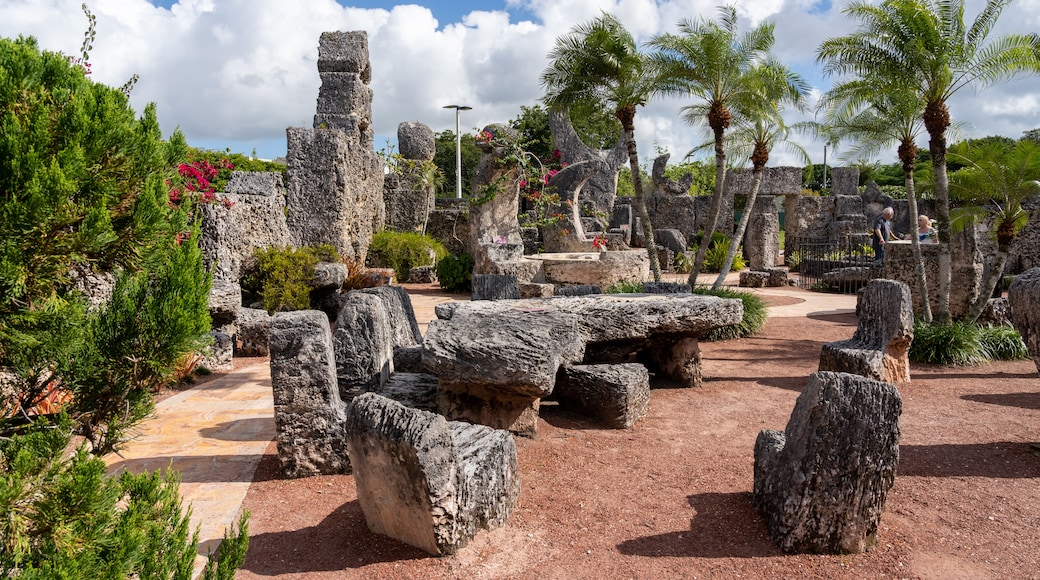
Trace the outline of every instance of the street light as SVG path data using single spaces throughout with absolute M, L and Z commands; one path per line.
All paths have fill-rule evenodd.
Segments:
M 460 119 L 460 111 L 472 110 L 472 107 L 461 105 L 455 105 L 453 104 L 442 107 L 448 109 L 455 109 L 456 125 L 456 180 L 457 198 L 462 199 L 462 177 L 461 154 Z

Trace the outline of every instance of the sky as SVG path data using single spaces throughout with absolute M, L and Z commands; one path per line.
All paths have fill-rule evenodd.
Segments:
M 675 32 L 679 19 L 715 18 L 718 0 L 419 0 L 419 5 L 373 0 L 87 0 L 96 20 L 96 39 L 90 54 L 93 80 L 119 87 L 135 73 L 140 77 L 130 98 L 136 111 L 154 101 L 164 136 L 179 127 L 192 146 L 242 153 L 268 159 L 286 155 L 286 127 L 312 127 L 320 81 L 316 66 L 318 39 L 323 31 L 367 30 L 372 71 L 373 123 L 376 150 L 394 145 L 399 123 L 418 120 L 438 132 L 455 129 L 455 112 L 443 105 L 456 104 L 473 107 L 460 115 L 461 133 L 471 135 L 487 124 L 512 120 L 544 95 L 539 79 L 556 38 L 604 11 L 616 14 L 640 43 L 662 32 Z M 854 26 L 841 12 L 847 0 L 736 0 L 741 29 L 769 21 L 776 25 L 774 55 L 801 74 L 812 87 L 811 104 L 833 81 L 822 77 L 814 56 L 822 40 L 851 32 Z M 1002 135 L 1018 139 L 1027 130 L 1040 127 L 1040 77 L 1031 77 L 977 91 L 964 89 L 949 103 L 954 120 L 966 124 L 960 138 Z M 34 36 L 45 50 L 78 55 L 87 22 L 79 0 L 0 0 L 0 37 Z M 642 161 L 649 165 L 660 150 L 670 152 L 674 163 L 706 138 L 703 130 L 683 123 L 678 112 L 689 100 L 656 98 L 636 113 L 636 136 Z M 995 32 L 1040 32 L 1040 0 L 1015 0 L 1005 9 Z M 817 164 L 823 161 L 824 145 L 805 137 L 797 138 Z M 802 164 L 792 153 L 776 149 L 769 165 Z M 967 0 L 967 19 L 975 18 L 983 0 Z M 845 152 L 831 148 L 827 156 L 830 164 Z M 896 162 L 894 153 L 880 159 L 882 163 Z

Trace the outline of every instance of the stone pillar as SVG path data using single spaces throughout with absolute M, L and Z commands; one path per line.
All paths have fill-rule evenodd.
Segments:
M 1039 372 L 1040 372 L 1040 268 L 1033 268 L 1015 278 L 1009 290 L 1008 297 L 1013 325 L 1021 335 Z
M 374 150 L 371 123 L 372 91 L 368 85 L 371 79 L 366 32 L 323 32 L 319 44 L 318 67 L 322 82 L 313 129 L 291 128 L 287 130 L 287 168 L 288 184 L 287 223 L 295 245 L 332 244 L 344 258 L 365 260 L 373 232 L 382 228 L 385 218 L 383 199 L 384 164 Z
M 832 195 L 836 195 L 859 196 L 858 188 L 860 168 L 854 167 L 835 167 L 831 169 Z
M 433 211 L 435 200 L 435 192 L 429 171 L 436 170 L 432 163 L 435 152 L 435 135 L 430 127 L 418 122 L 403 122 L 398 127 L 398 148 L 402 159 L 393 164 L 393 169 L 386 177 L 384 185 L 384 203 L 386 207 L 386 228 L 396 231 L 425 233 L 429 215 Z
M 751 270 L 759 271 L 777 266 L 779 255 L 779 217 L 773 195 L 758 195 L 752 212 L 745 235 L 744 246 L 744 253 Z

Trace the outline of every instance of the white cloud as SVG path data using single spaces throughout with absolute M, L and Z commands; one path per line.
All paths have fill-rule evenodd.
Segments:
M 376 135 L 394 137 L 399 122 L 418 120 L 437 130 L 454 129 L 455 112 L 441 108 L 447 104 L 465 104 L 474 108 L 461 114 L 463 131 L 516 117 L 522 105 L 534 105 L 543 94 L 538 80 L 555 38 L 604 11 L 616 13 L 640 41 L 674 28 L 680 18 L 716 17 L 718 0 L 504 0 L 464 16 L 460 22 L 438 22 L 429 9 L 415 4 L 366 9 L 344 7 L 333 0 L 310 0 L 292 3 L 276 0 L 182 0 L 166 11 L 144 0 L 97 0 L 89 4 L 97 19 L 97 37 L 91 55 L 95 80 L 119 87 L 134 73 L 141 75 L 131 101 L 138 110 L 155 101 L 164 133 L 180 126 L 191 143 L 248 152 L 254 146 L 266 157 L 284 153 L 286 127 L 311 126 L 320 82 L 316 67 L 319 34 L 329 30 L 367 30 L 373 74 L 373 118 Z M 821 12 L 817 0 L 743 0 L 737 4 L 741 27 L 750 27 L 768 19 L 776 24 L 777 56 L 807 77 L 817 91 L 826 89 L 829 81 L 820 79 L 814 51 L 825 38 L 848 32 L 852 26 L 841 13 L 842 1 Z M 1023 131 L 1040 125 L 1036 78 L 994 87 L 979 95 L 965 90 L 950 103 L 955 118 L 976 126 L 971 135 L 1002 134 L 1017 138 Z M 77 55 L 86 23 L 78 0 L 5 0 L 0 6 L 0 35 L 8 37 L 35 35 L 44 48 Z M 689 103 L 671 98 L 652 102 L 637 114 L 637 137 L 643 159 L 655 156 L 655 145 L 670 150 L 675 161 L 705 137 L 701 131 L 679 120 L 679 107 Z M 1006 9 L 997 32 L 1040 30 L 1040 0 L 1019 0 Z M 528 20 L 512 21 L 506 7 L 531 15 Z M 982 0 L 969 0 L 967 13 L 974 16 Z M 806 141 L 815 157 L 822 157 L 822 147 Z

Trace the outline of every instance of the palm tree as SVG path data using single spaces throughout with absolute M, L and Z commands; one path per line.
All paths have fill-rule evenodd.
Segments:
M 1028 140 L 1021 140 L 1009 149 L 993 142 L 980 145 L 965 144 L 963 151 L 951 150 L 951 154 L 968 165 L 950 174 L 950 185 L 953 196 L 970 204 L 956 213 L 955 224 L 973 224 L 984 217 L 993 221 L 993 232 L 997 242 L 997 253 L 982 286 L 982 291 L 965 316 L 965 322 L 973 322 L 978 318 L 1002 276 L 1008 253 L 1018 233 L 1029 219 L 1029 214 L 1022 206 L 1022 202 L 1040 191 L 1040 145 Z
M 932 158 L 939 225 L 939 299 L 935 320 L 944 324 L 950 322 L 951 231 L 948 177 L 946 167 L 946 132 L 952 121 L 947 102 L 960 89 L 967 86 L 982 87 L 1013 78 L 1023 73 L 1040 71 L 1040 59 L 1036 35 L 1008 34 L 989 41 L 988 37 L 1003 9 L 1011 0 L 989 0 L 971 25 L 964 26 L 964 0 L 886 0 L 878 6 L 857 0 L 843 10 L 859 24 L 859 29 L 851 34 L 826 40 L 818 49 L 818 61 L 825 61 L 824 73 L 890 80 L 893 85 L 907 84 L 923 102 L 923 121 L 929 136 L 929 150 Z
M 915 163 L 918 150 L 916 140 L 924 130 L 922 119 L 923 103 L 907 86 L 884 86 L 874 79 L 865 78 L 851 80 L 833 87 L 821 100 L 820 107 L 826 108 L 825 125 L 829 138 L 834 142 L 851 139 L 857 144 L 850 154 L 873 157 L 894 142 L 899 143 L 897 152 L 903 171 L 911 222 L 919 215 L 914 177 Z M 911 240 L 919 296 L 921 300 L 921 318 L 928 323 L 932 321 L 927 280 L 918 235 L 912 235 Z
M 634 120 L 637 107 L 644 105 L 655 91 L 654 79 L 648 57 L 640 52 L 632 36 L 615 16 L 605 13 L 591 21 L 577 25 L 567 34 L 556 39 L 555 46 L 548 55 L 551 61 L 540 77 L 546 92 L 544 101 L 549 108 L 566 110 L 575 104 L 583 102 L 600 102 L 609 103 L 622 126 L 630 164 L 634 193 L 654 279 L 660 281 L 661 273 L 652 226 L 645 202 L 635 137 Z
M 747 77 L 756 88 L 751 94 L 752 98 L 741 99 L 737 105 L 737 122 L 730 137 L 737 154 L 748 158 L 752 164 L 753 172 L 752 186 L 742 216 L 730 245 L 719 275 L 713 285 L 714 291 L 721 287 L 730 269 L 744 237 L 759 191 L 765 166 L 768 162 L 771 150 L 777 144 L 782 143 L 790 149 L 801 154 L 805 163 L 809 163 L 809 158 L 804 149 L 788 140 L 792 127 L 785 125 L 782 115 L 784 105 L 789 103 L 799 108 L 803 107 L 805 95 L 808 91 L 808 86 L 802 78 L 779 63 L 768 61 L 748 72 Z M 798 89 L 792 93 L 791 87 Z
M 662 34 L 651 39 L 647 44 L 656 50 L 650 55 L 658 74 L 658 87 L 661 93 L 693 97 L 698 103 L 683 108 L 684 119 L 695 124 L 706 122 L 714 137 L 716 168 L 716 183 L 710 206 L 708 219 L 689 278 L 690 284 L 695 284 L 719 216 L 725 184 L 726 162 L 724 135 L 734 118 L 730 107 L 749 91 L 745 73 L 765 60 L 774 43 L 773 24 L 764 24 L 743 34 L 738 34 L 736 9 L 731 6 L 719 8 L 719 22 L 700 19 L 693 21 L 683 19 L 678 24 L 679 34 Z

